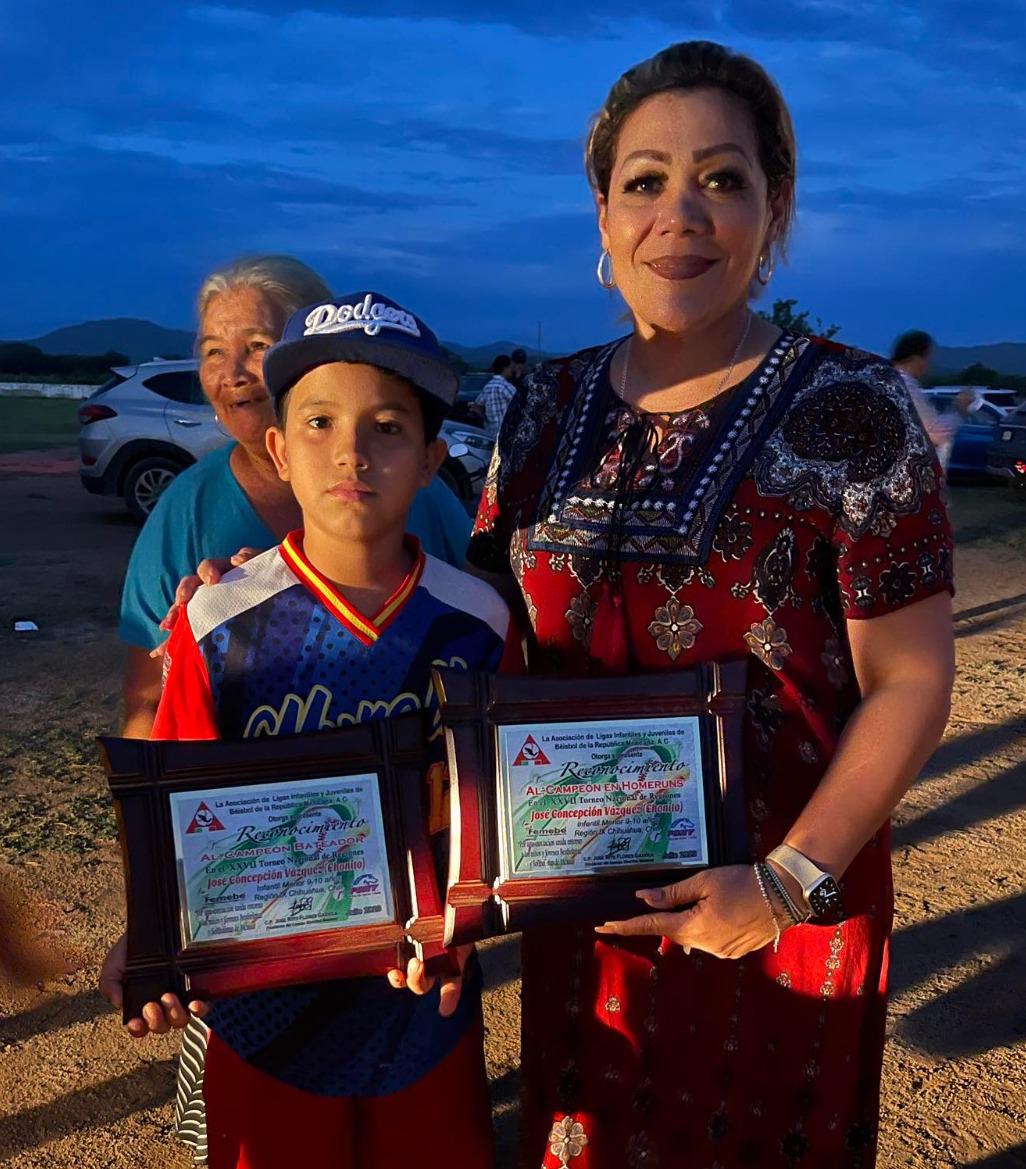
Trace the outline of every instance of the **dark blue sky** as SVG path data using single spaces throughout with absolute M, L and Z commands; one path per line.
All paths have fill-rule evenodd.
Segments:
M 289 251 L 316 266 L 340 292 L 368 283 L 408 301 L 446 337 L 469 345 L 503 337 L 534 344 L 539 319 L 546 350 L 576 347 L 610 336 L 620 306 L 594 284 L 597 238 L 580 158 L 587 120 L 621 71 L 674 40 L 707 36 L 753 54 L 775 75 L 791 105 L 800 141 L 799 216 L 790 265 L 774 279 L 769 296 L 795 296 L 854 343 L 881 350 L 904 327 L 925 327 L 948 345 L 1026 339 L 1026 61 L 1024 0 L 655 0 L 635 6 L 596 0 L 501 4 L 439 0 L 177 3 L 0 0 L 0 69 L 6 96 L 0 108 L 0 337 L 26 337 L 91 317 L 137 316 L 189 328 L 195 287 L 207 269 L 246 250 Z

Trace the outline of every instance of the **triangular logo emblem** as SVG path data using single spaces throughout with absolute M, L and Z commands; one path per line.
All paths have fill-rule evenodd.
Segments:
M 532 764 L 547 764 L 551 762 L 532 735 L 528 735 L 520 751 L 514 761 L 513 766 Z
M 205 801 L 201 801 L 186 831 L 189 834 L 207 832 L 224 831 L 224 826 L 208 806 Z

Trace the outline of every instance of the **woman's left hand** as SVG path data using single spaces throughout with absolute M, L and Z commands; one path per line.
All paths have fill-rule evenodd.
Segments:
M 623 921 L 609 922 L 595 928 L 597 933 L 621 936 L 662 935 L 689 951 L 696 948 L 719 958 L 737 959 L 774 941 L 776 934 L 773 917 L 760 891 L 751 865 L 734 865 L 706 870 L 689 878 L 661 888 L 638 891 L 637 896 L 652 908 L 652 912 Z

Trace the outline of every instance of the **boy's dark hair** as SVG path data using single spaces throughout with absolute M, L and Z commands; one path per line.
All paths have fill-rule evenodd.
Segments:
M 415 396 L 420 406 L 426 446 L 438 438 L 442 424 L 447 416 L 447 411 L 444 405 L 405 377 L 383 367 L 375 367 L 395 378 L 407 386 Z M 291 386 L 276 398 L 274 403 L 276 418 L 279 426 L 284 428 L 287 416 L 287 403 L 292 391 Z
M 921 330 L 911 330 L 903 334 L 895 341 L 892 351 L 891 361 L 896 363 L 914 357 L 926 357 L 934 346 L 934 340 L 929 334 Z
M 490 372 L 494 374 L 499 374 L 511 364 L 511 356 L 504 354 L 499 354 L 493 359 Z
M 527 352 L 522 348 L 517 348 L 512 351 L 511 358 L 512 362 L 516 364 L 526 364 L 527 360 Z

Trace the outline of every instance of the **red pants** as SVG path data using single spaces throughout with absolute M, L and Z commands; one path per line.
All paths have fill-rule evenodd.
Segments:
M 397 1093 L 380 1097 L 323 1097 L 284 1084 L 245 1063 L 212 1032 L 207 1049 L 204 1076 L 209 1169 L 394 1169 L 413 1164 L 419 1169 L 492 1169 L 494 1159 L 490 1107 L 484 1063 L 482 1027 L 478 1022 L 440 1064 L 415 1084 Z

